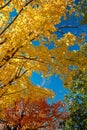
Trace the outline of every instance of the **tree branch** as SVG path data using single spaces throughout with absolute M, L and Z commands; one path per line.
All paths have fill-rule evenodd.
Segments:
M 9 50 L 7 51 L 7 55 L 2 60 L 1 62 L 3 62 L 4 61 L 4 63 L 3 64 L 2 63 L 0 64 L 0 69 L 3 65 L 5 65 L 15 54 L 19 49 L 22 48 L 22 46 L 19 46 L 18 48 L 15 49 L 15 48 L 12 48 L 12 50 L 10 52 L 12 52 L 12 55 L 10 56 L 8 54 L 9 53 Z M 12 51 L 13 51 L 13 52 Z
M 9 0 L 9 1 L 4 4 L 4 5 L 0 7 L 0 10 L 6 7 L 12 0 Z
M 26 130 L 38 130 L 40 128 L 45 128 L 49 125 L 41 125 L 43 126 L 39 126 L 35 128 L 26 128 Z
M 15 75 L 10 79 L 10 81 L 8 81 L 6 84 L 1 84 L 0 88 L 3 88 L 5 87 L 9 84 L 11 85 L 11 83 L 18 79 L 21 78 L 28 70 L 26 70 L 20 75 L 20 70 L 19 71 L 17 70 L 17 72 L 15 73 Z M 19 69 L 19 68 L 18 68 Z
M 57 27 L 58 29 L 62 29 L 65 28 L 63 29 L 68 28 L 78 28 L 78 26 L 66 25 Z
M 5 43 L 7 39 L 3 39 L 5 40 L 0 40 L 0 45 L 4 44 Z
M 29 89 L 27 88 L 23 88 L 25 89 L 21 89 L 21 90 L 10 93 L 5 94 L 5 96 L 10 95 L 11 95 L 22 92 L 23 91 Z
M 15 56 L 11 58 L 20 59 L 30 60 L 34 60 L 34 61 L 46 64 L 48 64 L 48 61 L 44 60 L 46 61 L 42 60 L 38 60 L 38 58 L 34 57 L 33 58 L 31 57 L 19 56 L 20 57 Z
M 4 94 L 5 96 L 5 94 L 7 90 L 7 89 L 0 95 L 0 99 Z

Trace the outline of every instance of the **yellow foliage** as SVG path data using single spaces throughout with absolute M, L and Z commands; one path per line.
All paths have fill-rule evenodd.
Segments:
M 57 40 L 56 36 L 51 33 L 56 30 L 55 25 L 59 23 L 61 19 L 62 16 L 66 16 L 67 9 L 65 8 L 73 1 L 65 0 L 35 0 L 37 1 L 32 0 L 27 2 L 24 0 L 13 0 L 8 4 L 10 5 L 5 6 L 6 3 L 1 1 L 0 6 L 0 28 L 1 26 L 0 35 L 0 109 L 1 109 L 10 103 L 11 104 L 13 104 L 16 99 L 22 97 L 27 98 L 31 98 L 31 102 L 35 98 L 39 99 L 42 98 L 54 97 L 54 94 L 52 91 L 33 86 L 30 82 L 29 79 L 32 74 L 33 71 L 41 72 L 43 76 L 50 76 L 55 73 L 56 74 L 60 74 L 64 76 L 71 73 L 69 69 L 70 64 L 78 65 L 81 69 L 83 62 L 84 58 L 80 53 L 81 60 L 77 59 L 78 55 L 71 52 L 67 50 L 68 46 L 68 45 L 72 45 L 76 42 L 76 38 L 73 34 L 69 33 L 64 35 L 61 39 Z M 48 45 L 50 41 L 54 40 L 55 44 L 55 48 L 50 50 L 43 44 L 45 44 L 44 40 L 45 36 L 49 40 L 47 43 Z M 18 14 L 11 20 L 13 21 L 7 22 L 10 20 L 9 13 L 15 8 Z M 40 45 L 36 47 L 32 44 L 33 39 L 34 40 L 38 40 L 40 41 Z M 73 60 L 78 60 L 78 63 L 73 61 L 71 58 L 76 58 Z M 1 7 L 6 6 L 2 9 Z M 80 62 L 82 63 L 80 65 L 79 62 Z M 8 0 L 6 2 L 10 2 Z

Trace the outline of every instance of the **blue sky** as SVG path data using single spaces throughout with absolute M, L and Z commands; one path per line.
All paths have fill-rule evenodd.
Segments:
M 51 101 L 55 102 L 59 100 L 63 100 L 64 95 L 67 94 L 68 94 L 68 90 L 63 87 L 63 83 L 61 79 L 60 80 L 60 76 L 56 76 L 54 75 L 48 78 L 42 78 L 40 73 L 39 75 L 38 73 L 34 71 L 32 74 L 31 78 L 30 79 L 33 84 L 37 86 L 39 85 L 44 88 L 47 88 L 53 91 L 54 91 L 55 95 L 55 98 L 51 100 Z
M 68 94 L 69 92 L 68 90 L 64 88 L 62 80 L 61 80 L 59 75 L 57 76 L 54 75 L 49 78 L 43 78 L 41 77 L 41 73 L 38 74 L 38 73 L 34 71 L 32 74 L 32 76 L 30 78 L 31 82 L 35 85 L 37 86 L 39 85 L 43 87 L 44 88 L 48 88 L 54 91 L 55 93 L 55 98 L 51 101 L 55 102 L 59 100 L 63 100 L 65 94 Z M 62 16 L 61 22 L 62 23 L 60 23 L 56 25 L 55 24 L 56 28 L 60 28 L 64 26 L 66 27 L 64 28 L 60 29 L 62 30 L 63 33 L 61 33 L 62 32 L 58 33 L 60 32 L 55 32 L 55 33 L 58 37 L 59 38 L 63 36 L 63 34 L 64 33 L 65 33 L 70 32 L 77 36 L 82 33 L 86 32 L 87 34 L 87 27 L 85 25 L 79 26 L 78 27 L 79 23 L 80 19 L 81 21 L 81 16 L 80 18 L 76 18 L 74 15 L 74 13 L 71 17 L 67 17 L 67 20 L 64 20 Z M 17 14 L 15 9 L 14 8 L 13 12 L 10 13 L 10 21 L 12 21 L 12 18 L 16 16 Z M 70 52 L 71 51 L 74 50 L 78 50 L 79 48 L 80 47 L 76 44 L 73 46 L 69 47 Z M 33 41 L 33 43 L 36 47 L 39 44 L 41 44 L 37 42 L 39 41 Z M 53 46 L 53 41 L 49 47 L 50 50 Z M 73 28 L 71 27 L 72 28 L 68 27 L 70 28 L 67 27 L 69 25 L 73 26 Z

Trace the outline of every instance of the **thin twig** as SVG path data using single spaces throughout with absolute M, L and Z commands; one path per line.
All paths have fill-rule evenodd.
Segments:
M 5 4 L 0 7 L 0 10 L 6 7 L 12 0 L 9 0 L 9 1 L 5 3 Z
M 0 96 L 0 98 L 5 95 L 5 94 L 7 90 L 7 88 Z
M 25 88 L 14 92 L 5 94 L 4 96 L 11 95 L 16 94 L 14 93 L 19 93 L 23 91 L 28 89 L 29 88 Z

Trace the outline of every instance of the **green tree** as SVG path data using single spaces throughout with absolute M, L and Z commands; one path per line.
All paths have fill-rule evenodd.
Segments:
M 70 130 L 86 130 L 87 128 L 87 67 L 84 65 L 85 66 L 84 71 L 79 70 L 77 71 L 75 76 L 73 76 L 72 81 L 72 87 L 71 85 L 69 96 L 68 94 L 65 98 L 66 103 L 67 102 L 70 113 L 70 116 L 66 123 L 66 127 L 68 130 L 72 129 Z M 86 58 L 87 56 L 87 45 L 86 45 L 81 48 L 81 52 Z
M 74 4 L 75 9 L 75 13 L 77 16 L 81 16 L 82 18 L 80 22 L 80 24 L 87 24 L 87 0 L 79 0 L 79 1 L 75 6 Z

